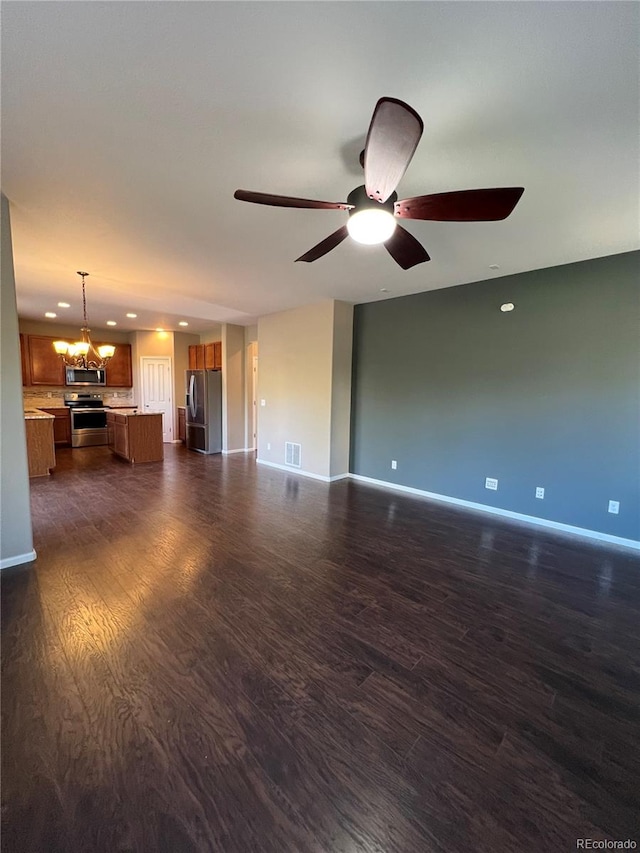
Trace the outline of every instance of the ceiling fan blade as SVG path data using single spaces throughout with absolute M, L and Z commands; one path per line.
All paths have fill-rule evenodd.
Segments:
M 397 201 L 394 206 L 394 212 L 397 217 L 411 219 L 441 221 L 492 221 L 505 219 L 512 212 L 524 191 L 522 187 L 478 189 L 426 195 Z
M 413 235 L 397 224 L 394 233 L 384 244 L 388 252 L 401 267 L 406 270 L 420 263 L 429 261 L 430 257 L 424 248 Z
M 343 202 L 332 202 L 313 200 L 249 191 L 239 189 L 234 192 L 234 198 L 244 201 L 260 204 L 291 208 L 326 209 L 333 209 L 348 210 L 354 206 Z
M 330 235 L 303 255 L 296 259 L 296 261 L 312 262 L 318 259 L 340 244 L 348 235 L 347 225 L 344 225 Z
M 368 131 L 365 147 L 364 162 L 365 185 L 368 196 L 382 202 L 386 201 L 396 188 L 413 156 L 423 131 L 423 123 L 419 115 L 404 102 L 391 98 L 381 98 L 376 105 Z

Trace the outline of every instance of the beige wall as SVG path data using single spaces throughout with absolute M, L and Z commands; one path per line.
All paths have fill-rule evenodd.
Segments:
M 245 334 L 245 448 L 250 449 L 256 449 L 253 431 L 253 411 L 254 407 L 253 394 L 253 384 L 254 356 L 258 356 L 258 348 L 257 341 L 249 341 L 248 344 Z M 257 400 L 256 402 L 256 419 L 257 417 Z
M 223 452 L 230 452 L 245 449 L 245 385 L 244 346 L 245 336 L 244 327 L 232 324 L 222 324 L 222 378 L 223 400 Z
M 198 341 L 195 343 L 202 343 L 202 344 L 220 341 L 222 340 L 222 325 L 217 325 L 205 333 L 201 334 Z
M 185 333 L 181 333 L 175 332 L 174 336 L 174 407 L 185 406 L 186 389 L 185 372 L 188 368 L 188 347 L 191 345 L 197 345 L 201 342 L 199 336 Z M 177 439 L 177 423 L 174 435 Z
M 253 381 L 254 357 L 258 357 L 258 327 L 256 323 L 255 325 L 245 327 L 244 331 L 245 351 L 245 448 L 254 450 L 257 449 L 254 433 L 253 408 L 254 410 L 253 391 Z M 257 401 L 256 406 L 255 415 L 256 419 L 255 426 L 257 432 Z
M 153 357 L 158 356 L 166 356 L 173 357 L 173 332 L 138 331 L 134 333 L 136 349 L 139 358 L 143 356 Z
M 301 471 L 324 479 L 348 473 L 348 419 L 345 415 L 345 401 L 350 398 L 351 362 L 345 351 L 350 347 L 352 307 L 329 300 L 260 318 L 258 325 L 259 366 L 258 377 L 258 460 L 284 466 L 286 441 L 301 443 Z M 336 445 L 336 452 L 332 454 L 332 440 Z
M 331 392 L 332 396 L 331 409 L 331 427 L 330 476 L 334 477 L 347 473 L 349 469 L 351 409 L 352 352 L 353 338 L 353 305 L 345 302 L 334 301 L 334 310 L 332 373 Z
M 12 249 L 9 203 L 3 194 L 1 200 L 1 229 L 2 233 L 0 283 L 1 298 L 0 307 L 1 312 L 0 323 L 1 336 L 0 355 L 2 370 L 2 381 L 0 385 L 0 453 L 1 475 L 0 498 L 0 568 L 23 563 L 35 558 L 32 533 L 27 455 L 22 396 L 21 364 Z
M 141 357 L 161 357 L 165 356 L 171 358 L 171 369 L 174 371 L 174 345 L 172 332 L 140 331 L 131 334 L 133 376 L 135 403 L 142 406 Z M 174 398 L 172 408 L 172 415 L 170 419 L 172 439 L 177 436 L 177 418 Z M 175 384 L 172 380 L 172 390 Z M 175 371 L 171 375 L 175 378 Z

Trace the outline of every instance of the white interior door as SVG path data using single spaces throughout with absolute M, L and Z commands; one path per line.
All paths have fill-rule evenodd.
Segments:
M 141 357 L 142 394 L 142 411 L 162 412 L 163 416 L 163 442 L 168 443 L 173 440 L 172 372 L 171 357 Z

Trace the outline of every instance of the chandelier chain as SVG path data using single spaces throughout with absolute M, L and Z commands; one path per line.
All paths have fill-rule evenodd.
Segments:
M 90 274 L 81 270 L 76 272 L 82 279 L 82 301 L 84 324 L 81 339 L 74 344 L 70 344 L 65 341 L 54 341 L 54 349 L 62 359 L 63 363 L 69 367 L 73 367 L 82 370 L 101 370 L 114 355 L 116 347 L 111 344 L 102 344 L 96 347 L 91 340 L 87 316 L 85 277 Z
M 83 304 L 84 326 L 86 327 L 88 326 L 87 317 L 86 305 L 85 284 L 85 278 L 88 273 L 81 273 L 82 279 L 82 286 Z

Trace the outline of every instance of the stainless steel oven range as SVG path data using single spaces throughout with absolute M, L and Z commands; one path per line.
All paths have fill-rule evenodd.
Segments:
M 98 394 L 85 392 L 70 392 L 64 394 L 64 404 L 70 408 L 72 448 L 108 444 L 107 421 L 107 411 L 104 406 L 102 396 Z

